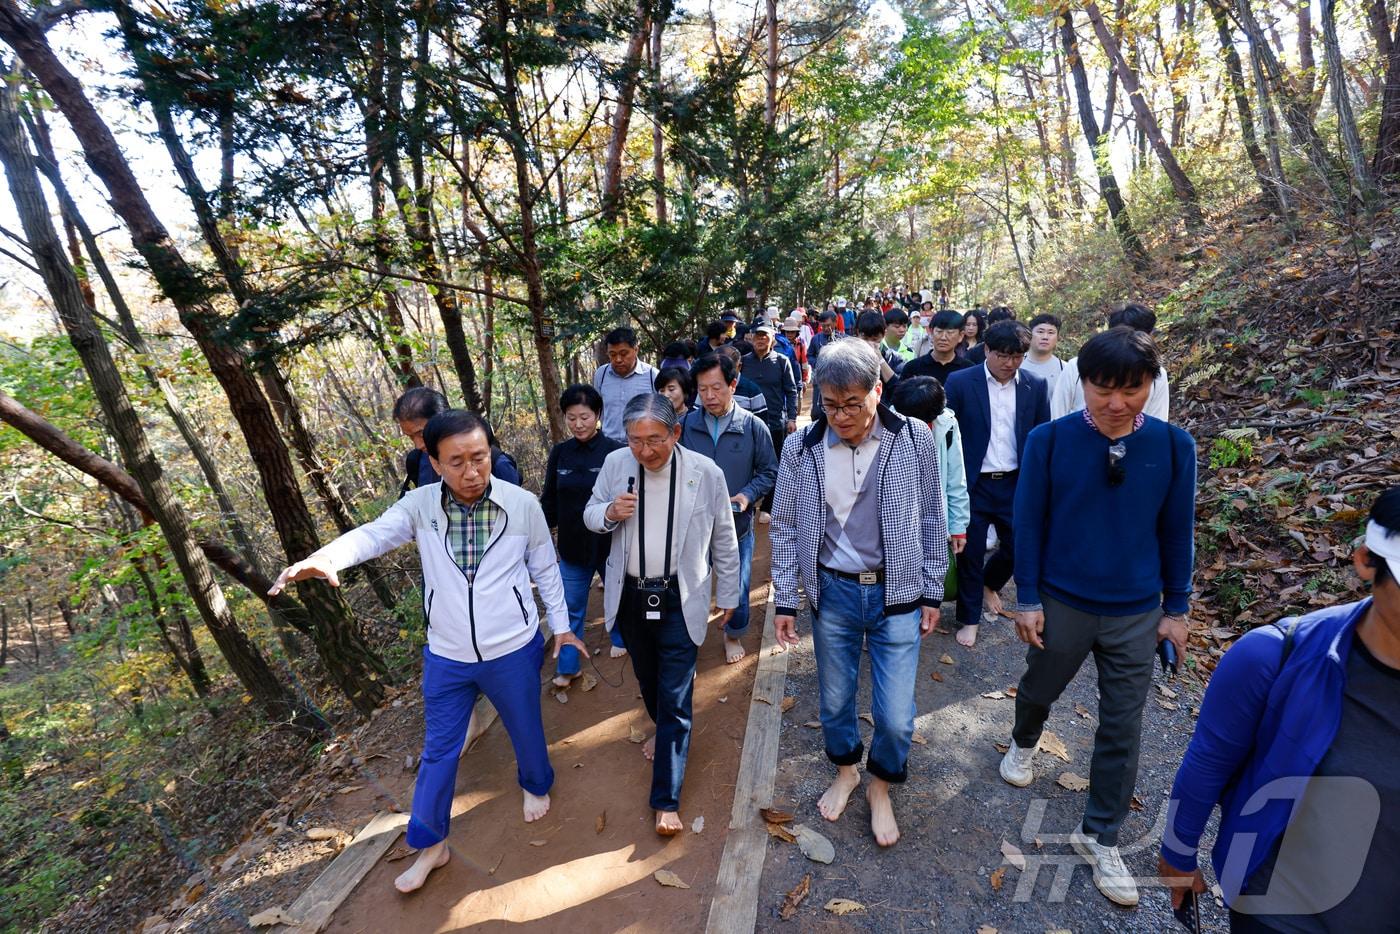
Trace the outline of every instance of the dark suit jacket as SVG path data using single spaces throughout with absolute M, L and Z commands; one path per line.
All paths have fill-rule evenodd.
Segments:
M 953 410 L 961 433 L 969 495 L 977 484 L 989 443 L 991 426 L 990 398 L 986 383 L 987 371 L 983 364 L 949 374 L 945 390 L 948 407 Z M 1017 376 L 1016 395 L 1015 441 L 1019 464 L 1023 458 L 1027 438 L 1033 428 L 1050 420 L 1048 387 L 1043 378 L 1022 370 Z

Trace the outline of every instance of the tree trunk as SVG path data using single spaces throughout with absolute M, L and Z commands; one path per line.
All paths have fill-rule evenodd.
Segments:
M 108 424 L 169 545 L 194 603 L 233 672 L 253 698 L 274 719 L 294 718 L 308 725 L 321 719 L 293 699 L 256 647 L 237 624 L 203 554 L 197 546 L 186 513 L 169 486 L 145 436 L 145 432 L 90 309 L 84 303 L 76 276 L 66 260 L 52 223 L 18 113 L 18 87 L 13 82 L 0 89 L 0 158 L 32 255 L 64 325 L 92 383 Z
M 669 13 L 669 2 L 665 11 L 657 13 L 652 22 L 651 45 L 653 104 L 652 132 L 653 146 L 653 182 L 655 189 L 655 204 L 656 224 L 661 225 L 667 222 L 667 201 L 664 153 L 664 136 L 662 124 L 662 110 L 663 88 L 662 68 L 663 32 Z
M 545 332 L 546 313 L 543 273 L 540 263 L 533 207 L 535 196 L 529 174 L 529 161 L 523 147 L 524 129 L 519 106 L 519 93 L 510 43 L 504 43 L 500 49 L 503 89 L 502 100 L 514 143 L 510 147 L 514 163 L 517 207 L 520 214 L 520 235 L 519 250 L 522 277 L 525 283 L 543 394 L 546 400 L 558 400 L 562 391 L 554 352 L 553 337 Z M 550 442 L 556 444 L 563 440 L 565 433 L 563 416 L 556 405 L 547 405 Z M 497 25 L 504 35 L 509 25 L 511 10 L 508 0 L 496 0 Z
M 628 42 L 621 67 L 621 83 L 612 117 L 612 127 L 607 148 L 602 188 L 600 197 L 602 219 L 609 222 L 617 220 L 621 207 L 622 163 L 641 63 L 642 50 L 651 31 L 646 0 L 638 0 L 634 13 L 636 21 Z
M 1335 24 L 1336 0 L 1322 0 L 1321 21 L 1332 100 L 1338 121 L 1338 130 L 1351 172 L 1352 181 L 1360 200 L 1368 213 L 1374 212 L 1378 201 L 1378 190 L 1365 155 L 1347 90 L 1347 78 L 1343 69 L 1343 61 Z M 1306 6 L 1307 0 L 1302 0 L 1302 6 Z
M 111 207 L 127 226 L 135 246 L 205 356 L 224 391 L 253 457 L 274 524 L 290 560 L 299 560 L 320 547 L 315 525 L 298 486 L 291 460 L 269 406 L 237 350 L 219 340 L 219 315 L 209 302 L 202 278 L 184 259 L 155 214 L 108 127 L 87 98 L 80 83 L 56 56 L 38 25 L 25 17 L 13 0 L 0 0 L 0 37 L 14 49 L 68 121 L 90 167 L 107 189 Z M 347 603 L 323 581 L 307 581 L 298 586 L 315 623 L 316 644 L 331 677 L 362 713 L 367 714 L 384 699 L 383 662 L 363 640 Z
M 1287 193 L 1282 179 L 1273 177 L 1268 161 L 1258 144 L 1251 106 L 1243 76 L 1242 64 L 1235 45 L 1225 6 L 1225 0 L 1207 0 L 1215 23 L 1224 67 L 1230 86 L 1240 127 L 1242 143 L 1254 171 L 1264 203 L 1272 213 L 1285 220 L 1291 219 L 1292 213 L 1287 204 Z
M 1381 107 L 1373 166 L 1376 177 L 1400 175 L 1400 22 L 1397 22 L 1395 35 L 1387 38 L 1388 16 L 1384 0 L 1372 0 L 1371 17 L 1384 70 L 1384 77 Z
M 1133 268 L 1139 272 L 1146 272 L 1150 266 L 1150 260 L 1132 225 L 1126 206 L 1123 201 L 1110 160 L 1108 138 L 1101 134 L 1091 99 L 1088 78 L 1079 50 L 1071 9 L 1066 5 L 1059 9 L 1059 30 L 1067 65 L 1070 68 L 1075 88 L 1081 125 L 1094 160 L 1099 180 L 1100 193 L 1108 209 L 1122 246 Z
M 135 558 L 131 563 L 145 590 L 153 619 L 160 634 L 162 642 L 176 667 L 189 681 L 197 697 L 206 698 L 210 695 L 211 682 L 187 618 L 183 612 L 167 612 L 167 607 L 161 599 L 157 583 L 145 565 L 145 558 Z
M 1316 71 L 1312 40 L 1311 11 L 1311 0 L 1298 0 L 1294 9 L 1296 25 L 1299 66 L 1297 74 L 1299 95 L 1308 101 L 1313 98 L 1316 86 Z
M 1178 163 L 1173 151 L 1164 138 L 1153 113 L 1143 96 L 1135 70 L 1129 67 L 1117 42 L 1105 23 L 1097 6 L 1092 0 L 1088 0 L 1083 5 L 1100 42 L 1116 70 L 1130 101 L 1139 124 L 1149 141 L 1172 185 L 1173 190 L 1184 211 L 1188 229 L 1194 234 L 1202 233 L 1205 226 L 1198 196 L 1193 184 Z
M 1077 173 L 1076 147 L 1072 144 L 1070 133 L 1069 93 L 1059 44 L 1052 29 L 1049 43 L 1052 50 L 1057 90 L 1057 127 L 1059 146 L 1061 184 L 1069 193 L 1070 200 L 1077 212 L 1082 215 L 1085 205 Z

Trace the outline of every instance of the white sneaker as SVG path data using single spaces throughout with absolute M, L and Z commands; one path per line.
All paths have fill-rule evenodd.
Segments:
M 1116 904 L 1127 907 L 1138 906 L 1139 896 L 1135 880 L 1123 861 L 1116 846 L 1102 846 L 1079 829 L 1070 834 L 1071 845 L 1092 867 L 1094 883 L 1102 894 Z
M 1024 788 L 1030 785 L 1033 780 L 1032 762 L 1036 751 L 1035 747 L 1028 749 L 1023 749 L 1017 746 L 1013 740 L 999 765 L 999 772 L 1002 778 L 1011 785 Z

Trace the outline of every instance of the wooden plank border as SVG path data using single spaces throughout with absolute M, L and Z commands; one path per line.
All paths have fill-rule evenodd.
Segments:
M 760 881 L 769 836 L 758 809 L 771 806 L 777 763 L 782 714 L 781 706 L 790 654 L 778 646 L 775 633 L 773 591 L 771 584 L 765 614 L 762 645 L 757 667 L 730 822 L 706 929 L 707 934 L 750 934 L 756 926 Z
M 381 812 L 366 825 L 286 911 L 289 916 L 298 920 L 296 925 L 277 926 L 271 930 L 277 934 L 316 934 L 328 924 L 334 912 L 395 841 L 408 823 L 409 815 L 401 812 Z

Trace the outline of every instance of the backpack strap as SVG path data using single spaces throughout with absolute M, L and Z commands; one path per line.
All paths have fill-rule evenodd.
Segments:
M 1299 619 L 1295 617 L 1289 620 L 1286 627 L 1276 623 L 1272 624 L 1282 632 L 1284 637 L 1280 660 L 1279 671 L 1286 663 L 1294 648 L 1296 630 L 1299 624 Z

